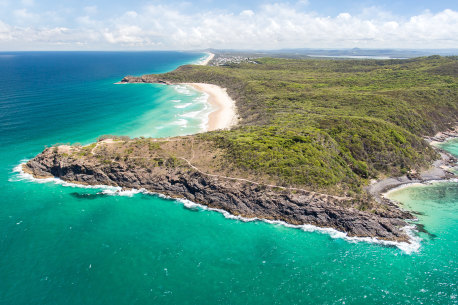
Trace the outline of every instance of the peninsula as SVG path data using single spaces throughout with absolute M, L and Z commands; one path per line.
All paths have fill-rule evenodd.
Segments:
M 23 166 L 24 170 L 38 178 L 51 176 L 75 183 L 115 185 L 127 188 L 143 188 L 149 191 L 186 199 L 245 217 L 284 221 L 294 225 L 309 224 L 321 227 L 332 227 L 351 236 L 368 237 L 401 242 L 410 240 L 404 228 L 412 215 L 386 200 L 369 191 L 368 186 L 375 181 L 391 177 L 413 177 L 431 167 L 441 155 L 423 139 L 454 127 L 458 119 L 458 58 L 432 56 L 405 60 L 357 60 L 283 59 L 261 58 L 253 62 L 245 62 L 216 66 L 185 65 L 170 73 L 123 78 L 123 83 L 140 82 L 170 84 L 210 84 L 225 89 L 235 105 L 223 111 L 226 115 L 219 118 L 224 124 L 210 127 L 212 131 L 189 136 L 161 139 L 111 137 L 87 146 L 60 146 L 48 148 Z M 452 175 L 445 170 L 441 175 L 446 178 Z M 238 118 L 232 121 L 236 109 Z M 456 162 L 448 156 L 450 163 Z

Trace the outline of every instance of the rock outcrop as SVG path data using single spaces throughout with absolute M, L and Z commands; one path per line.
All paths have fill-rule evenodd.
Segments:
M 111 185 L 126 188 L 140 188 L 174 197 L 184 198 L 214 208 L 225 210 L 232 214 L 247 217 L 255 217 L 272 220 L 280 220 L 295 225 L 310 224 L 322 227 L 331 227 L 346 233 L 350 236 L 369 237 L 395 241 L 407 241 L 408 237 L 402 229 L 407 223 L 403 220 L 412 217 L 409 213 L 402 211 L 395 206 L 387 202 L 382 209 L 375 211 L 364 211 L 354 208 L 353 199 L 315 193 L 302 190 L 289 190 L 255 184 L 239 180 L 233 180 L 216 177 L 202 173 L 183 163 L 177 166 L 157 166 L 150 168 L 133 166 L 122 161 L 105 163 L 91 157 L 74 157 L 70 154 L 62 152 L 60 148 L 48 148 L 24 165 L 24 170 L 38 178 L 52 176 L 70 182 L 92 185 Z
M 155 83 L 168 85 L 172 85 L 172 83 L 168 81 L 158 78 L 153 75 L 144 75 L 139 77 L 133 76 L 127 76 L 122 79 L 120 83 Z

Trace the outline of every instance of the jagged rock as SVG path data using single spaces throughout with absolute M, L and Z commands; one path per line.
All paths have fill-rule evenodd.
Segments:
M 174 197 L 181 197 L 214 208 L 222 209 L 236 215 L 274 220 L 280 220 L 294 225 L 310 224 L 322 227 L 331 227 L 349 234 L 349 236 L 374 237 L 381 239 L 397 241 L 407 241 L 408 237 L 401 228 L 406 225 L 405 218 L 413 218 L 409 213 L 402 211 L 394 205 L 386 205 L 384 211 L 370 212 L 356 209 L 347 201 L 356 200 L 298 190 L 274 189 L 270 187 L 263 187 L 246 182 L 223 179 L 206 175 L 186 166 L 172 167 L 159 166 L 151 168 L 133 167 L 121 161 L 105 164 L 94 158 L 79 157 L 74 158 L 66 154 L 57 153 L 57 148 L 48 148 L 24 165 L 24 170 L 38 177 L 47 177 L 52 176 L 60 178 L 66 181 L 92 185 L 100 184 L 118 186 L 126 188 L 140 188 Z
M 171 85 L 172 83 L 168 81 L 164 80 L 163 80 L 152 75 L 144 75 L 140 77 L 130 76 L 128 76 L 124 77 L 121 81 L 121 83 L 156 83 L 160 84 Z

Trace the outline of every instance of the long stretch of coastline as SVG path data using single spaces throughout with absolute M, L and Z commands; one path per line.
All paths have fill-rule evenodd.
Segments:
M 177 169 L 168 169 L 165 176 L 161 169 L 147 177 L 144 173 L 131 168 L 129 177 L 136 177 L 141 180 L 135 181 L 125 180 L 124 171 L 118 173 L 116 168 L 110 169 L 110 179 L 106 174 L 92 159 L 76 160 L 82 164 L 74 164 L 75 160 L 66 159 L 67 150 L 56 166 L 54 152 L 48 149 L 21 167 L 24 172 L 32 175 L 36 178 L 58 177 L 67 182 L 89 185 L 114 185 L 120 188 L 133 189 L 143 189 L 175 198 L 181 198 L 200 204 L 214 210 L 223 211 L 231 215 L 245 219 L 252 219 L 272 221 L 300 228 L 317 227 L 329 232 L 344 232 L 338 236 L 352 239 L 398 246 L 408 252 L 415 251 L 419 246 L 417 238 L 411 234 L 409 226 L 397 227 L 403 223 L 400 218 L 411 219 L 409 214 L 401 211 L 388 203 L 389 210 L 383 215 L 376 216 L 360 211 L 342 209 L 338 199 L 328 195 L 316 196 L 304 190 L 294 193 L 288 193 L 288 197 L 265 189 L 257 189 L 246 184 L 217 178 L 213 175 L 206 175 L 198 170 L 190 173 L 181 171 Z M 447 179 L 447 170 L 445 166 L 454 164 L 457 160 L 446 153 L 442 153 L 443 159 L 436 162 L 431 174 L 422 173 L 420 178 L 389 178 L 378 182 L 372 185 L 377 194 L 372 194 L 388 202 L 388 199 L 382 197 L 386 191 L 399 186 L 436 178 Z M 280 206 L 288 206 L 298 208 L 297 202 L 305 201 L 309 203 L 305 207 L 308 212 L 298 210 L 291 214 L 292 218 L 288 218 L 288 214 L 277 214 L 276 207 L 281 202 Z M 262 197 L 268 209 L 257 206 L 254 199 Z M 95 174 L 87 174 L 72 169 L 82 167 L 86 168 Z M 319 216 L 308 219 L 294 219 L 299 215 L 315 215 Z M 237 198 L 244 203 L 244 209 L 238 204 L 233 204 L 231 198 Z M 334 217 L 323 218 L 321 214 L 323 209 L 328 216 L 328 208 Z M 446 176 L 435 176 L 438 168 L 442 170 Z M 112 144 L 112 141 L 104 141 L 103 145 Z M 65 147 L 60 146 L 57 151 L 62 152 Z M 182 186 L 176 181 L 186 181 Z M 275 217 L 269 214 L 273 210 Z M 59 173 L 65 173 L 62 177 Z M 346 225 L 342 226 L 341 221 Z M 118 167 L 123 165 L 119 163 Z
M 206 93 L 208 96 L 208 102 L 214 110 L 209 114 L 207 126 L 206 131 L 211 131 L 221 129 L 227 129 L 237 124 L 237 113 L 235 103 L 230 97 L 227 93 L 227 90 L 218 86 L 212 84 L 198 83 L 184 83 L 184 85 L 188 85 L 194 88 L 195 90 Z
M 180 83 L 180 85 L 185 85 L 190 86 L 196 90 L 208 94 L 208 102 L 212 108 L 212 112 L 208 113 L 208 122 L 204 131 L 211 131 L 221 129 L 228 129 L 236 125 L 238 121 L 238 115 L 235 101 L 227 94 L 227 89 L 218 86 L 213 84 L 201 83 Z M 173 85 L 175 84 L 145 75 L 140 77 L 128 76 L 124 77 L 118 84 L 135 83 L 156 83 L 168 85 Z M 210 53 L 206 60 L 198 64 L 200 65 L 205 65 L 214 58 L 214 54 Z
M 211 60 L 215 57 L 215 54 L 211 53 L 208 53 L 208 57 L 204 60 L 198 63 L 198 65 L 208 65 Z
M 47 149 L 23 166 L 24 171 L 37 177 L 52 176 L 76 183 L 113 185 L 124 188 L 137 189 L 143 188 L 149 191 L 173 197 L 183 198 L 216 209 L 223 210 L 233 215 L 249 218 L 283 221 L 292 225 L 314 225 L 320 227 L 330 227 L 354 237 L 372 238 L 398 242 L 412 242 L 412 237 L 403 229 L 407 226 L 406 219 L 413 219 L 412 215 L 380 196 L 389 189 L 403 184 L 434 179 L 440 175 L 440 179 L 449 178 L 449 172 L 444 167 L 457 161 L 453 157 L 443 153 L 443 160 L 436 163 L 432 171 L 425 173 L 409 172 L 408 176 L 399 178 L 388 178 L 374 183 L 369 188 L 369 192 L 376 198 L 383 201 L 382 205 L 371 202 L 375 208 L 371 211 L 360 207 L 361 199 L 350 197 L 340 197 L 324 194 L 319 194 L 303 189 L 288 189 L 269 184 L 261 184 L 229 174 L 218 174 L 200 169 L 219 156 L 206 148 L 212 145 L 199 137 L 177 138 L 170 141 L 163 141 L 156 150 L 155 145 L 150 145 L 147 154 L 139 148 L 134 152 L 129 148 L 135 144 L 137 140 L 126 141 L 118 145 L 97 144 L 88 152 L 83 147 L 74 147 L 71 152 L 63 151 L 61 146 L 56 149 Z M 145 75 L 140 77 L 126 76 L 121 83 L 155 83 L 169 85 L 182 84 L 208 94 L 208 101 L 214 110 L 209 116 L 207 131 L 229 128 L 237 124 L 236 102 L 230 98 L 226 89 L 213 84 L 192 82 L 201 78 L 170 77 L 159 75 Z M 138 158 L 151 161 L 153 166 L 140 164 L 135 163 Z M 76 160 L 72 155 L 87 156 Z M 150 144 L 156 144 L 154 139 L 149 139 Z M 195 161 L 196 154 L 202 158 Z M 115 157 L 124 154 L 125 158 Z
M 230 98 L 226 89 L 212 84 L 200 83 L 185 83 L 182 85 L 187 85 L 192 87 L 196 90 L 207 94 L 208 96 L 207 102 L 209 103 L 213 110 L 208 115 L 208 122 L 204 131 L 211 131 L 221 129 L 227 129 L 237 124 L 238 119 L 236 110 L 235 101 Z M 208 65 L 211 60 L 215 57 L 215 54 L 209 52 L 206 59 L 198 63 L 200 65 Z

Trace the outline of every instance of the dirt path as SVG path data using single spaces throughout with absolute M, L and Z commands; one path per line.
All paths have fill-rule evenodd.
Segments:
M 200 173 L 207 176 L 212 177 L 230 180 L 236 181 L 247 182 L 256 185 L 262 186 L 266 186 L 272 188 L 276 188 L 285 190 L 300 191 L 311 194 L 314 196 L 328 196 L 340 200 L 352 200 L 355 198 L 349 197 L 344 197 L 315 192 L 299 188 L 289 187 L 285 187 L 276 185 L 259 183 L 248 179 L 231 177 L 226 176 L 207 173 L 198 168 L 191 163 L 191 161 L 183 157 L 176 157 L 186 162 L 191 168 Z M 117 142 L 111 139 L 107 139 L 100 142 L 97 142 L 95 146 L 91 151 L 91 154 L 95 155 L 94 150 L 101 144 L 112 144 Z M 167 138 L 162 139 L 153 139 L 153 141 L 176 141 L 179 139 Z M 194 141 L 192 141 L 191 160 L 193 160 L 194 156 Z M 128 157 L 133 159 L 136 158 L 144 158 L 142 157 Z M 112 162 L 116 162 L 114 159 Z
M 183 160 L 192 168 L 198 172 L 204 175 L 212 177 L 225 179 L 230 180 L 246 182 L 256 185 L 265 186 L 273 188 L 277 188 L 287 190 L 293 190 L 300 191 L 308 193 L 319 196 L 327 196 L 335 198 L 341 200 L 351 200 L 355 198 L 349 197 L 342 197 L 325 194 L 311 191 L 303 189 L 291 187 L 286 187 L 275 185 L 259 183 L 248 179 L 231 177 L 219 175 L 206 173 L 201 170 L 195 166 L 188 160 L 187 159 L 182 157 L 178 157 L 178 158 Z

